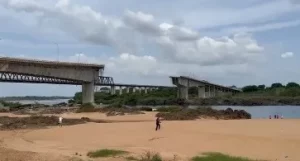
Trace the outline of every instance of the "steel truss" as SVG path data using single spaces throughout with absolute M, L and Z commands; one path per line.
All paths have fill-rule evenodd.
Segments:
M 40 76 L 32 75 L 21 74 L 15 73 L 0 72 L 0 82 L 4 82 L 23 83 L 39 83 L 58 84 L 65 84 L 76 85 L 80 85 L 85 82 L 79 80 L 74 80 L 66 79 L 51 77 Z M 97 80 L 95 80 L 95 85 L 114 85 L 114 82 L 112 77 L 109 77 L 99 76 Z

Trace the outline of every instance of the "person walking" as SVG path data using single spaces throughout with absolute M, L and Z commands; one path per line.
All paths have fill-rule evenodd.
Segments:
M 62 116 L 60 116 L 58 122 L 60 127 L 62 127 L 62 120 L 63 120 Z
M 160 125 L 161 121 L 160 123 L 160 117 L 157 117 L 156 122 L 156 131 L 159 130 L 160 130 Z

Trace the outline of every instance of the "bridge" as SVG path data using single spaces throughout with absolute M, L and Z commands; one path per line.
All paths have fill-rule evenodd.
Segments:
M 178 97 L 184 99 L 188 100 L 188 89 L 191 87 L 197 87 L 198 89 L 198 97 L 201 98 L 206 98 L 224 95 L 229 94 L 231 95 L 237 93 L 241 92 L 242 91 L 236 88 L 228 87 L 216 84 L 203 80 L 199 80 L 192 78 L 184 76 L 174 77 L 176 76 L 170 76 L 172 83 L 178 87 Z
M 141 93 L 143 89 L 145 93 L 149 90 L 160 88 L 174 88 L 170 86 L 145 85 L 129 84 L 115 83 L 112 77 L 103 76 L 104 69 L 104 65 L 63 62 L 25 59 L 5 57 L 0 57 L 0 82 L 25 83 L 36 83 L 57 84 L 78 85 L 82 85 L 82 103 L 94 103 L 94 92 L 95 86 L 111 86 L 111 94 L 116 94 L 116 88 L 120 88 L 119 93 L 121 95 L 125 87 L 128 94 L 131 88 L 134 93 L 138 89 Z

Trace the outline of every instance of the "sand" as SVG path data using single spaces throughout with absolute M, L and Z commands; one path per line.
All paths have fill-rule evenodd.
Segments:
M 208 120 L 186 121 L 163 121 L 161 131 L 155 131 L 154 113 L 149 113 L 142 115 L 134 115 L 107 117 L 105 115 L 97 113 L 83 114 L 70 114 L 63 114 L 63 117 L 74 118 L 78 118 L 84 116 L 96 119 L 106 119 L 124 121 L 144 121 L 142 122 L 124 122 L 99 124 L 95 123 L 90 123 L 72 126 L 58 127 L 52 127 L 47 129 L 29 130 L 5 131 L 0 131 L 0 157 L 10 154 L 2 152 L 7 149 L 12 153 L 18 153 L 18 155 L 29 155 L 32 157 L 44 156 L 41 158 L 47 158 L 51 161 L 54 157 L 67 158 L 74 157 L 76 153 L 82 154 L 79 158 L 86 159 L 86 152 L 104 148 L 127 150 L 136 155 L 142 154 L 147 151 L 159 152 L 164 158 L 171 158 L 175 155 L 179 156 L 180 160 L 186 160 L 191 157 L 206 152 L 220 152 L 232 155 L 248 157 L 254 159 L 261 159 L 283 161 L 300 161 L 300 150 L 300 120 L 285 119 L 281 120 L 256 119 L 250 120 Z M 114 161 L 121 159 L 107 159 Z

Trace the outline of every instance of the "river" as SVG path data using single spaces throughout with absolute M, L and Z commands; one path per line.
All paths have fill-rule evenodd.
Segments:
M 229 107 L 233 109 L 244 110 L 251 114 L 252 116 L 252 118 L 268 118 L 271 114 L 273 118 L 275 114 L 282 116 L 285 118 L 295 119 L 296 118 L 300 118 L 300 106 L 213 106 L 213 108 L 218 109 L 225 109 Z M 68 102 L 68 99 L 60 99 L 56 100 L 27 100 L 17 101 L 15 102 L 19 102 L 23 104 L 31 104 L 36 102 L 39 103 L 49 105 L 51 105 L 63 102 Z M 193 106 L 190 107 L 193 108 Z

